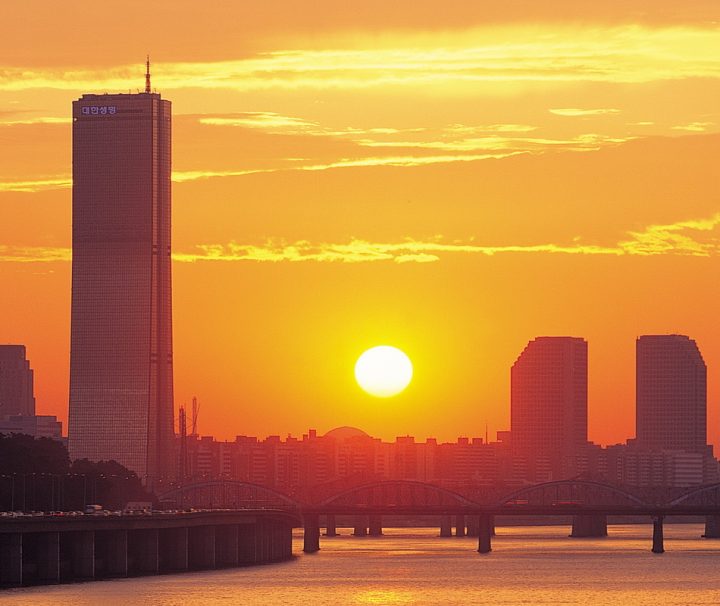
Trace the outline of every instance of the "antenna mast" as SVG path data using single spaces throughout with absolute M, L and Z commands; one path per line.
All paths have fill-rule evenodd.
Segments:
M 150 64 L 149 55 L 147 55 L 146 63 L 145 86 L 145 92 L 147 93 L 151 93 L 151 83 Z
M 186 413 L 185 406 L 181 406 L 179 410 L 180 450 L 180 457 L 179 474 L 181 482 L 184 482 L 188 475 L 187 439 L 187 434 Z
M 197 435 L 199 410 L 200 407 L 196 397 L 193 397 L 192 402 L 192 431 L 191 435 L 195 436 Z

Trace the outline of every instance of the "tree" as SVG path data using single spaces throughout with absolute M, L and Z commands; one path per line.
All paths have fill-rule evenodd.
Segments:
M 136 474 L 115 461 L 92 462 L 86 459 L 78 460 L 71 463 L 64 443 L 48 438 L 37 438 L 22 434 L 0 435 L 0 510 L 82 510 L 87 504 L 98 503 L 109 509 L 123 509 L 129 501 L 141 501 L 156 502 L 156 497 L 145 490 Z
M 135 501 L 156 502 L 156 497 L 152 494 L 147 492 L 136 474 L 114 460 L 94 462 L 84 459 L 73 461 L 70 470 L 71 474 L 77 474 L 87 479 L 86 486 L 88 487 L 85 505 L 92 503 L 100 504 L 107 509 L 123 509 L 129 501 Z

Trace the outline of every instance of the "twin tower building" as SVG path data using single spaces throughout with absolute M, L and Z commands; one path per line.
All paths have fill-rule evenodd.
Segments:
M 150 90 L 148 68 L 146 91 L 138 94 L 84 95 L 73 103 L 73 185 L 71 349 L 68 443 L 72 459 L 115 460 L 132 470 L 148 483 L 174 474 L 174 431 L 171 278 L 171 103 Z
M 513 366 L 511 372 L 511 440 L 514 454 L 528 466 L 524 476 L 535 479 L 570 477 L 583 467 L 577 463 L 588 444 L 588 344 L 584 339 L 569 337 L 539 337 L 528 344 Z M 636 438 L 627 443 L 637 452 L 679 452 L 710 456 L 713 450 L 707 444 L 707 420 L 706 365 L 694 340 L 682 335 L 649 335 L 639 337 L 636 342 Z

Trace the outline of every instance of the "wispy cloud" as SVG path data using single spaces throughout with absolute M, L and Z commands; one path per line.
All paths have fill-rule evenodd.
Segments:
M 651 225 L 643 230 L 627 232 L 627 237 L 613 245 L 587 244 L 574 241 L 569 244 L 548 243 L 528 244 L 484 245 L 471 241 L 447 241 L 441 236 L 423 240 L 408 239 L 398 242 L 374 242 L 362 239 L 353 239 L 344 243 L 297 241 L 290 243 L 280 239 L 272 239 L 260 244 L 247 244 L 235 242 L 224 244 L 202 244 L 189 251 L 180 251 L 173 254 L 173 261 L 184 263 L 207 262 L 301 262 L 366 263 L 370 262 L 421 263 L 437 262 L 445 255 L 478 255 L 490 257 L 507 254 L 551 254 L 603 256 L 647 256 L 668 255 L 709 257 L 720 255 L 720 245 L 715 231 L 720 227 L 720 212 L 707 219 L 679 221 L 675 223 Z M 20 247 L 0 246 L 0 261 L 25 263 L 30 262 L 68 262 L 71 258 L 70 248 Z
M 69 124 L 73 121 L 68 117 L 43 117 L 27 118 L 3 119 L 0 115 L 0 126 L 34 125 L 39 124 Z
M 379 47 L 376 39 L 364 43 L 355 36 L 344 43 L 335 39 L 336 48 L 322 50 L 292 49 L 260 54 L 249 59 L 208 63 L 159 63 L 154 71 L 164 89 L 197 88 L 248 90 L 313 88 L 318 89 L 352 89 L 372 87 L 431 86 L 440 94 L 457 94 L 457 87 L 466 87 L 474 92 L 477 83 L 559 82 L 582 81 L 631 83 L 670 79 L 720 77 L 720 64 L 712 58 L 720 55 L 720 40 L 717 27 L 676 27 L 654 28 L 635 26 L 609 27 L 508 27 L 493 27 L 420 37 L 400 34 L 391 37 L 395 44 Z M 13 91 L 42 88 L 69 90 L 127 90 L 127 83 L 134 81 L 135 66 L 121 66 L 103 70 L 69 69 L 65 71 L 12 66 L 0 66 L 0 90 Z
M 682 125 L 677 125 L 672 127 L 673 130 L 676 130 L 690 132 L 704 132 L 708 130 L 708 127 L 715 125 L 713 122 L 693 122 L 688 124 Z
M 215 116 L 201 117 L 197 120 L 200 124 L 218 126 L 231 126 L 258 129 L 273 133 L 292 134 L 304 134 L 316 132 L 320 130 L 319 124 L 296 117 L 287 116 L 272 112 L 244 112 L 244 113 L 227 116 Z
M 499 124 L 477 125 L 451 124 L 444 129 L 445 132 L 455 134 L 468 135 L 490 133 L 525 133 L 537 130 L 537 126 L 522 124 Z
M 407 240 L 397 243 L 385 243 L 354 239 L 347 243 L 327 243 L 315 244 L 305 241 L 286 243 L 279 241 L 268 241 L 263 246 L 247 245 L 232 242 L 225 245 L 200 245 L 197 252 L 173 255 L 175 260 L 185 262 L 208 261 L 263 261 L 278 262 L 282 261 L 297 262 L 301 261 L 359 263 L 378 261 L 393 261 L 398 263 L 415 262 L 432 262 L 439 261 L 442 254 L 470 253 L 491 256 L 506 253 L 554 253 L 577 254 L 622 254 L 614 249 L 595 246 L 584 246 L 576 245 L 564 246 L 553 244 L 493 246 L 485 246 L 468 243 L 444 243 L 440 237 L 430 241 Z
M 636 256 L 669 255 L 710 257 L 720 254 L 720 248 L 717 237 L 712 236 L 701 238 L 702 233 L 707 235 L 720 227 L 720 212 L 707 219 L 682 221 L 671 224 L 650 225 L 645 230 L 628 232 L 628 237 L 614 245 L 583 244 L 575 242 L 571 244 L 546 243 L 525 245 L 483 245 L 472 242 L 447 242 L 439 236 L 429 240 L 407 240 L 394 243 L 372 242 L 360 239 L 354 239 L 347 243 L 326 243 L 316 244 L 306 241 L 288 242 L 271 240 L 260 246 L 232 242 L 225 245 L 199 245 L 196 252 L 174 254 L 174 260 L 182 262 L 212 261 L 309 262 L 325 262 L 360 263 L 379 261 L 426 263 L 439 261 L 442 255 L 455 254 L 471 254 L 489 256 L 508 254 L 558 254 L 575 255 Z
M 0 262 L 30 263 L 65 262 L 70 261 L 72 257 L 71 248 L 53 247 L 12 246 L 4 245 L 0 245 Z
M 72 178 L 68 175 L 60 175 L 51 177 L 28 180 L 8 180 L 4 181 L 0 180 L 0 192 L 30 192 L 28 193 L 57 189 L 64 189 L 72 186 Z
M 233 126 L 260 130 L 272 134 L 295 135 L 304 135 L 351 138 L 363 135 L 394 135 L 402 133 L 419 132 L 427 130 L 423 127 L 399 129 L 398 128 L 382 127 L 363 128 L 352 126 L 341 128 L 335 128 L 324 126 L 317 122 L 294 116 L 288 116 L 272 112 L 245 112 L 231 115 L 204 116 L 197 119 L 200 124 L 215 126 Z
M 294 166 L 286 165 L 275 167 L 241 170 L 204 170 L 174 171 L 172 175 L 173 182 L 180 183 L 205 179 L 229 177 L 238 177 L 263 173 L 274 173 L 286 171 L 321 171 L 335 169 L 379 166 L 410 167 L 458 162 L 466 162 L 489 159 L 499 159 L 515 155 L 521 152 L 505 152 L 474 154 L 454 154 L 423 156 L 404 155 L 400 156 L 346 158 L 324 163 L 305 163 Z M 15 180 L 0 181 L 0 192 L 25 192 L 29 193 L 57 189 L 66 189 L 72 187 L 72 178 L 68 175 L 60 175 L 52 177 L 32 180 L 13 181 Z M 307 159 L 285 159 L 304 163 Z
M 615 145 L 632 140 L 632 136 L 624 138 L 605 136 L 594 133 L 588 133 L 569 139 L 558 139 L 546 138 L 489 136 L 473 138 L 464 138 L 445 140 L 417 141 L 378 141 L 370 139 L 364 139 L 357 141 L 360 145 L 377 148 L 409 148 L 432 149 L 450 151 L 510 151 L 518 153 L 535 152 L 542 152 L 551 150 L 582 151 L 595 150 L 608 145 Z
M 610 108 L 596 108 L 592 109 L 570 108 L 557 108 L 547 110 L 553 114 L 561 116 L 574 117 L 594 116 L 603 115 L 610 115 L 620 113 L 620 109 Z
M 707 219 L 681 221 L 673 224 L 657 225 L 652 225 L 639 232 L 632 231 L 627 234 L 632 238 L 617 245 L 628 254 L 639 255 L 677 254 L 708 257 L 716 255 L 720 250 L 717 237 L 707 237 L 703 239 L 698 237 L 704 233 L 713 232 L 720 226 L 720 212 Z

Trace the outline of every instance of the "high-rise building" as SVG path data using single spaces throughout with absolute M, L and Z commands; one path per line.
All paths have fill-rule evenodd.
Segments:
M 136 94 L 86 94 L 73 103 L 73 231 L 69 451 L 72 459 L 116 460 L 149 481 L 173 475 L 173 377 L 171 305 L 171 103 L 150 90 L 148 66 L 145 92 Z
M 578 471 L 578 460 L 587 444 L 587 402 L 588 372 L 587 343 L 583 338 L 565 337 L 539 337 L 529 342 L 511 368 L 511 440 L 513 455 L 519 464 L 524 462 L 526 479 L 534 481 L 548 480 L 572 475 Z
M 35 414 L 34 382 L 33 371 L 26 357 L 26 349 L 24 345 L 0 345 L 0 419 L 13 415 L 31 416 Z
M 684 335 L 644 335 L 636 340 L 636 435 L 635 446 L 649 450 L 677 450 L 698 452 L 707 451 L 707 433 L 706 412 L 707 406 L 706 383 L 706 366 L 695 341 Z

